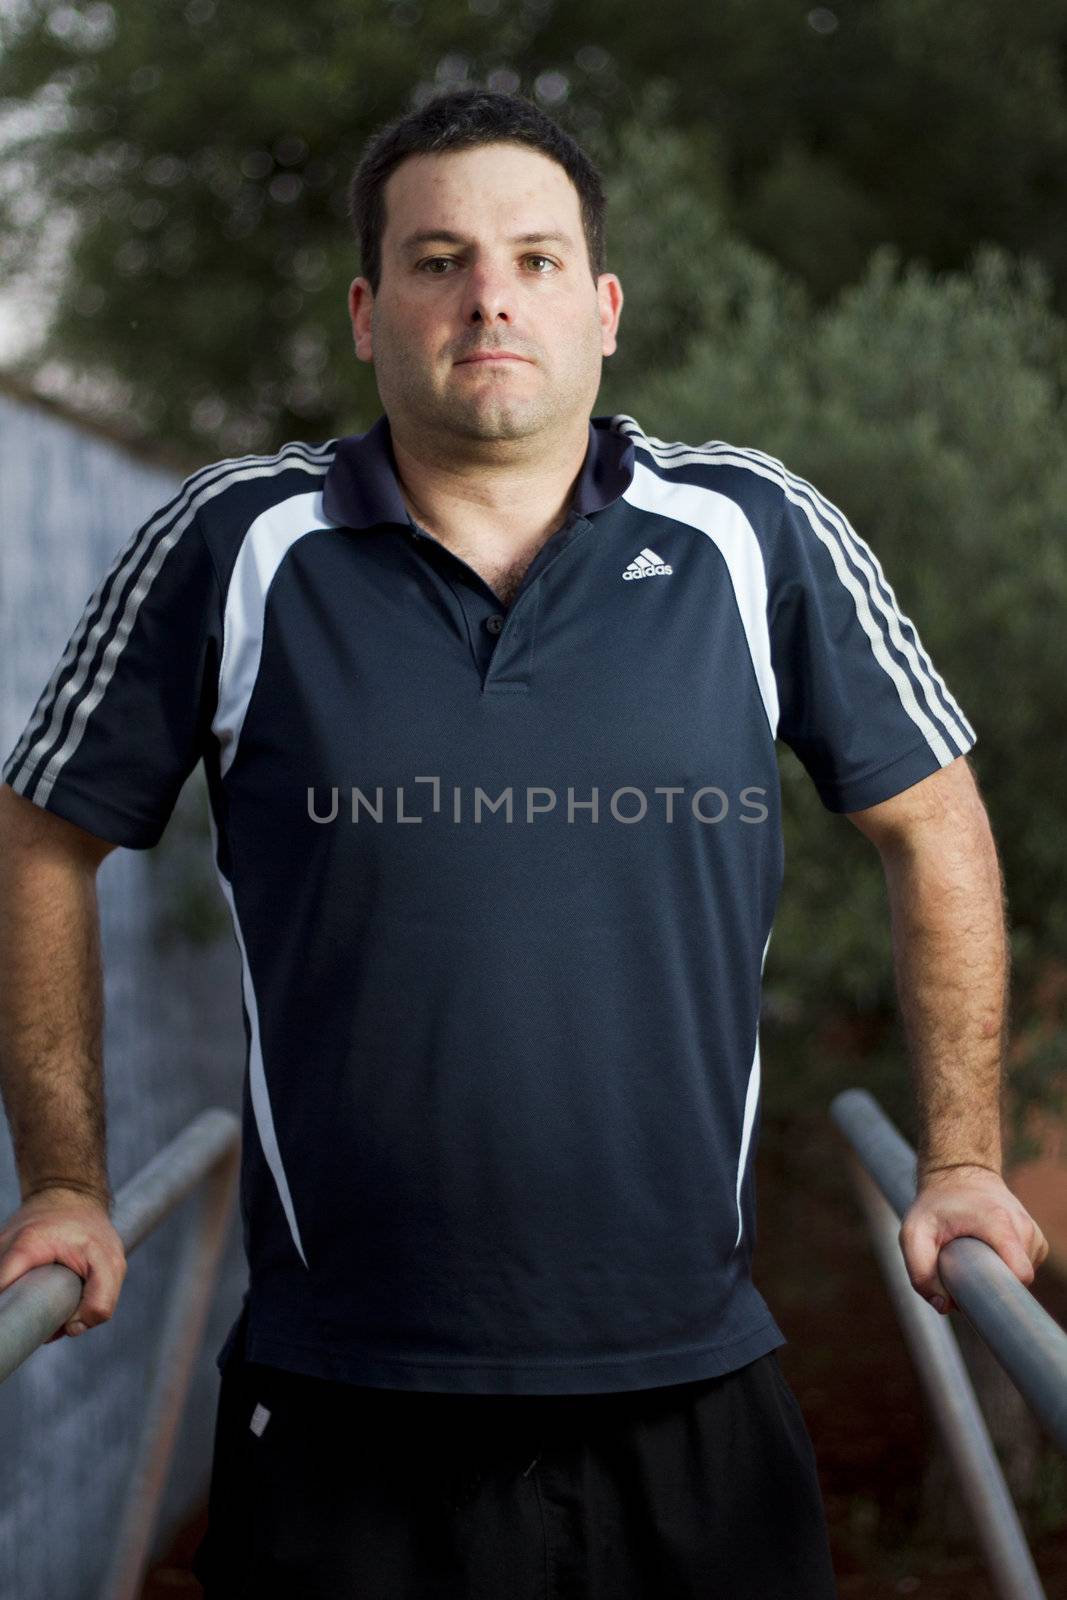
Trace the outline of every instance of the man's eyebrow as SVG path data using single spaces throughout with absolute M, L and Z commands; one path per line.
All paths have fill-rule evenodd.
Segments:
M 400 253 L 407 255 L 422 246 L 435 243 L 443 243 L 460 246 L 470 243 L 464 237 L 454 232 L 442 229 L 420 231 L 409 236 L 400 245 Z M 574 249 L 573 242 L 568 235 L 558 232 L 528 232 L 511 237 L 510 243 L 514 245 L 554 242 L 560 244 L 569 249 Z

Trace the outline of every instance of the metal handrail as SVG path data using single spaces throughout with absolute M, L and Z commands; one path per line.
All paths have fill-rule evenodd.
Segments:
M 1044 1593 L 950 1321 L 914 1292 L 899 1244 L 899 1222 L 917 1194 L 917 1156 L 868 1091 L 853 1089 L 837 1095 L 829 1107 L 834 1121 L 851 1145 L 849 1163 L 890 1295 L 967 1502 L 997 1590 L 1004 1600 L 1043 1600 Z M 939 1276 L 965 1315 L 1060 1447 L 1067 1451 L 1067 1333 L 1052 1319 L 994 1250 L 984 1241 L 962 1236 L 941 1247 L 938 1259 Z
M 241 1121 L 232 1111 L 215 1107 L 202 1112 L 117 1192 L 110 1218 L 128 1256 L 195 1190 L 199 1205 L 185 1238 L 168 1298 L 153 1382 L 100 1600 L 136 1600 L 142 1590 L 153 1533 L 195 1360 L 200 1348 L 228 1233 L 240 1155 Z M 85 1285 L 78 1274 L 59 1262 L 31 1269 L 0 1294 L 0 1383 L 32 1355 L 77 1308 Z

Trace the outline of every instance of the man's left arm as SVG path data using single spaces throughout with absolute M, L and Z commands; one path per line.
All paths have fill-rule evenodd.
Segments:
M 1049 1250 L 1043 1233 L 1002 1179 L 1002 1098 L 1010 964 L 1002 873 L 988 817 L 967 758 L 963 755 L 900 794 L 848 817 L 880 851 L 888 890 L 897 988 L 915 1087 L 919 1122 L 917 1195 L 902 1221 L 898 1240 L 915 1291 L 946 1313 L 955 1305 L 937 1273 L 938 1254 L 943 1245 L 959 1235 L 978 1237 L 991 1245 L 1023 1283 L 1029 1285 Z

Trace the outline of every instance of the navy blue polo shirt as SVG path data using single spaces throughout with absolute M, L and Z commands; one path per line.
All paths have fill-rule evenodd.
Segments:
M 590 419 L 589 446 L 567 516 L 534 558 L 509 606 L 470 565 L 411 520 L 399 491 L 387 418 L 364 434 L 215 463 L 192 475 L 115 555 L 2 773 L 16 791 L 109 841 L 137 849 L 157 843 L 188 773 L 205 762 L 216 867 L 240 951 L 246 1047 L 240 1201 L 250 1280 L 240 1327 L 249 1359 L 331 1379 L 398 1389 L 539 1394 L 625 1390 L 691 1381 L 732 1370 L 785 1342 L 750 1273 L 755 1231 L 753 1160 L 760 1114 L 759 991 L 783 869 L 776 739 L 795 750 L 829 811 L 864 809 L 909 787 L 971 748 L 976 736 L 900 608 L 875 556 L 838 508 L 772 456 L 726 443 L 663 443 L 625 415 Z

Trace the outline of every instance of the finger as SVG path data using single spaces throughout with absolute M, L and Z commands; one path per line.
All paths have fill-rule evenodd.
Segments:
M 88 1263 L 88 1276 L 84 1278 L 82 1296 L 72 1314 L 44 1343 L 51 1343 L 62 1337 L 78 1337 L 91 1328 L 109 1320 L 113 1314 L 127 1267 L 125 1257 L 91 1254 Z M 30 1259 L 24 1266 L 27 1271 L 42 1263 Z M 22 1275 L 21 1268 L 13 1275 L 12 1282 Z
M 1031 1259 L 1031 1253 L 1023 1245 L 1014 1225 L 1010 1224 L 998 1227 L 987 1224 L 976 1226 L 970 1237 L 978 1238 L 991 1247 L 1024 1286 L 1030 1287 L 1035 1277 L 1035 1261 Z M 1036 1258 L 1038 1263 L 1045 1258 L 1043 1253 Z
M 1028 1286 L 1034 1281 L 1035 1269 L 1030 1252 L 1024 1246 L 1014 1228 L 1010 1227 L 990 1237 L 989 1242 L 1023 1284 Z
M 936 1296 L 947 1306 L 950 1298 L 938 1274 L 938 1247 L 933 1229 L 919 1221 L 905 1219 L 898 1234 L 899 1242 L 907 1272 L 913 1288 L 921 1297 L 932 1302 Z
M 21 1228 L 16 1238 L 0 1258 L 0 1293 L 34 1268 L 55 1263 L 63 1265 L 84 1279 L 87 1269 L 88 1251 L 95 1247 L 92 1242 L 79 1239 L 75 1244 L 59 1230 L 29 1222 Z
M 125 1261 L 120 1264 L 109 1255 L 93 1252 L 89 1255 L 89 1274 L 85 1280 L 81 1300 L 64 1328 L 68 1335 L 76 1337 L 93 1327 L 101 1325 L 112 1317 L 125 1271 Z

